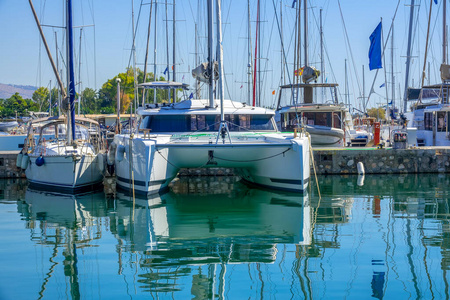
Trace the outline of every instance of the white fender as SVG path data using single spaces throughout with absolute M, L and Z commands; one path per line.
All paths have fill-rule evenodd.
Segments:
M 117 146 L 116 143 L 112 142 L 109 147 L 107 157 L 107 164 L 110 165 L 114 165 L 115 161 L 116 150 Z
M 105 169 L 105 154 L 101 153 L 100 152 L 97 156 L 99 169 L 101 173 L 104 173 Z
M 28 154 L 24 154 L 21 161 L 21 167 L 23 170 L 27 169 L 29 162 L 30 159 L 29 158 Z
M 121 145 L 120 144 L 117 148 L 116 153 L 116 159 L 119 163 L 120 162 L 123 160 L 125 151 L 125 146 Z
M 22 159 L 23 155 L 22 150 L 17 156 L 16 163 L 16 167 L 21 168 L 22 163 Z

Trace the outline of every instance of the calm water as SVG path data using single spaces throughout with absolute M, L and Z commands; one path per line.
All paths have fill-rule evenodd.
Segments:
M 232 178 L 199 178 L 177 181 L 170 192 L 156 198 L 131 200 L 127 195 L 112 196 L 99 193 L 75 197 L 48 194 L 28 189 L 25 181 L 0 181 L 0 299 L 275 299 L 449 299 L 450 261 L 450 176 L 426 175 L 382 176 L 319 177 L 321 199 L 314 184 L 306 195 L 279 193 L 249 188 Z

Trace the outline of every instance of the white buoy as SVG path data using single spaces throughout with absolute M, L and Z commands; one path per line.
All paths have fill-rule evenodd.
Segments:
M 364 175 L 365 173 L 364 166 L 362 162 L 359 162 L 358 161 L 357 166 L 358 175 Z

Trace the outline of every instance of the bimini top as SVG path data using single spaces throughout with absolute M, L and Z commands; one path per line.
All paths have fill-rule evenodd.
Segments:
M 168 81 L 155 81 L 151 82 L 146 82 L 138 85 L 138 87 L 142 88 L 151 89 L 182 89 L 187 90 L 189 86 L 188 84 L 176 82 Z

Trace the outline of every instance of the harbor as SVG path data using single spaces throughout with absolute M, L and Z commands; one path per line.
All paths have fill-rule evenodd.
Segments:
M 448 57 L 447 1 L 381 0 L 376 2 L 251 0 L 120 1 L 113 3 L 103 0 L 31 0 L 6 3 L 0 13 L 4 53 L 0 57 L 0 265 L 0 299 L 8 299 L 337 299 L 450 299 L 450 65 Z

